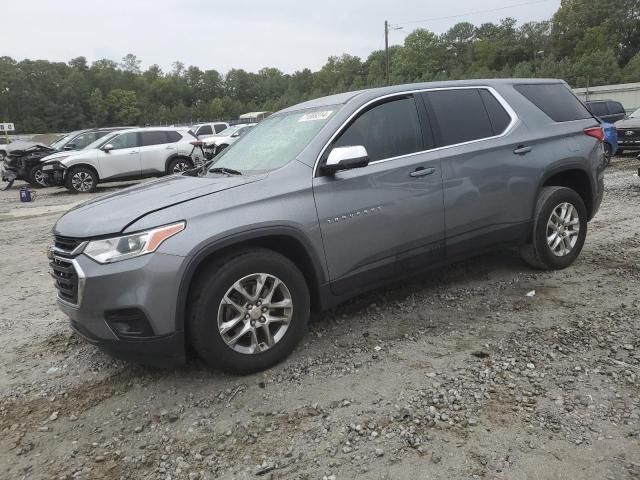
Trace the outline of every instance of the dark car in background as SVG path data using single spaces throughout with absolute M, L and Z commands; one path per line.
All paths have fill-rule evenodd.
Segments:
M 608 123 L 614 123 L 625 118 L 626 118 L 626 112 L 623 106 L 620 102 L 612 100 L 595 100 L 591 101 L 586 101 L 585 104 L 595 116 Z
M 623 120 L 619 121 L 615 124 L 618 136 L 618 153 L 622 153 L 626 150 L 636 151 L 640 150 L 640 108 L 632 113 L 629 117 Z

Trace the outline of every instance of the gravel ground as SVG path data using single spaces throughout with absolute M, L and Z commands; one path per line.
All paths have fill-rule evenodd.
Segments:
M 561 272 L 537 272 L 525 266 L 514 251 L 505 251 L 464 262 L 358 298 L 315 319 L 303 343 L 286 362 L 264 373 L 240 377 L 211 371 L 197 361 L 179 370 L 159 370 L 116 361 L 75 337 L 57 308 L 44 254 L 56 217 L 80 198 L 58 189 L 41 190 L 35 204 L 19 204 L 17 188 L 0 193 L 0 240 L 7 254 L 1 266 L 0 350 L 0 479 L 211 479 L 215 478 L 370 479 L 640 479 L 640 180 L 634 175 L 640 163 L 633 157 L 615 158 L 606 175 L 607 192 L 602 208 L 591 226 L 584 252 L 573 267 Z

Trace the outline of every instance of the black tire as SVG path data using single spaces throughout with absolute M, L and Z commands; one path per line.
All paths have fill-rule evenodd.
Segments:
M 604 143 L 604 147 L 605 167 L 607 167 L 610 163 L 611 159 L 613 155 L 612 146 L 608 143 Z
M 200 357 L 210 366 L 238 373 L 250 373 L 266 369 L 280 362 L 290 354 L 305 334 L 310 314 L 310 300 L 308 287 L 304 277 L 296 265 L 287 258 L 275 252 L 265 249 L 251 249 L 240 251 L 210 264 L 202 275 L 196 281 L 189 296 L 188 327 L 190 342 Z M 282 337 L 270 349 L 257 353 L 241 353 L 235 350 L 224 341 L 218 327 L 218 313 L 223 298 L 227 292 L 237 281 L 256 273 L 266 273 L 274 276 L 283 282 L 290 293 L 293 307 L 291 319 Z M 242 320 L 239 328 L 247 325 L 248 320 Z
M 48 184 L 42 170 L 42 165 L 37 165 L 32 167 L 28 174 L 28 178 L 27 179 L 28 183 L 37 188 L 41 188 L 49 186 Z
M 172 174 L 178 174 L 183 172 L 194 168 L 193 162 L 189 159 L 184 157 L 179 157 L 170 161 L 167 168 L 167 173 L 171 175 Z
M 95 171 L 90 168 L 82 166 L 73 167 L 66 172 L 65 179 L 65 187 L 73 193 L 90 193 L 95 192 L 98 182 L 98 177 Z
M 225 144 L 221 144 L 223 145 L 219 145 L 216 149 L 216 156 L 223 152 L 229 145 Z
M 551 186 L 542 189 L 537 201 L 534 219 L 532 242 L 521 247 L 521 255 L 525 262 L 535 268 L 546 270 L 556 270 L 563 269 L 571 265 L 581 252 L 586 238 L 587 228 L 587 211 L 583 201 L 579 194 L 570 188 Z M 568 253 L 561 256 L 554 254 L 547 240 L 549 222 L 553 211 L 564 203 L 571 204 L 577 213 L 579 222 L 579 230 L 575 244 Z

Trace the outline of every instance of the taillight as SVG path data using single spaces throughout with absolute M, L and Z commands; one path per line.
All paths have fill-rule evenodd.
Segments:
M 599 142 L 603 143 L 605 138 L 605 136 L 603 128 L 599 126 L 595 127 L 586 128 L 584 131 L 585 134 L 592 137 L 596 138 Z
M 190 144 L 196 147 L 202 147 L 204 144 L 204 142 L 202 141 L 194 141 L 190 142 Z

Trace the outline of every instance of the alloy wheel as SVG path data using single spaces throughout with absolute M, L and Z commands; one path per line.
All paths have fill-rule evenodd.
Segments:
M 72 184 L 75 190 L 82 192 L 86 192 L 90 191 L 93 185 L 93 179 L 89 173 L 82 171 L 75 173 L 72 177 Z
M 554 208 L 548 220 L 546 236 L 548 245 L 552 253 L 557 256 L 565 256 L 571 253 L 578 240 L 580 228 L 580 218 L 577 210 L 571 203 L 563 202 Z
M 35 180 L 37 184 L 43 187 L 47 187 L 48 186 L 46 180 L 46 178 L 42 170 L 43 169 L 38 168 L 34 173 L 33 175 L 33 179 Z
M 173 169 L 173 173 L 180 173 L 186 171 L 190 169 L 190 165 L 186 162 L 179 162 L 174 165 Z
M 245 354 L 256 354 L 268 350 L 277 344 L 284 336 L 289 327 L 293 314 L 293 305 L 291 293 L 285 283 L 275 276 L 265 273 L 255 273 L 246 276 L 235 282 L 227 291 L 220 302 L 217 319 L 218 330 L 224 342 L 234 351 Z

